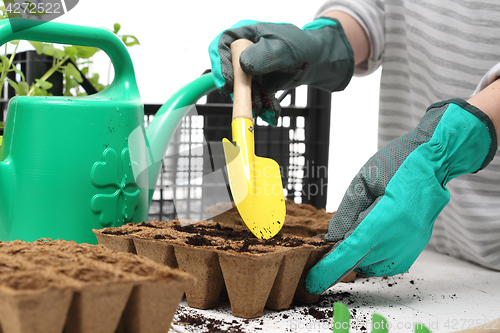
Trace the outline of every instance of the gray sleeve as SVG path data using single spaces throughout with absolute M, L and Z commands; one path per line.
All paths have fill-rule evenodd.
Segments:
M 370 45 L 370 54 L 368 60 L 356 66 L 354 71 L 354 75 L 359 76 L 364 76 L 372 73 L 381 65 L 385 44 L 385 17 L 383 0 L 329 0 L 324 3 L 315 14 L 315 18 L 323 15 L 332 10 L 336 10 L 344 12 L 352 16 L 358 21 L 365 31 L 369 39 Z

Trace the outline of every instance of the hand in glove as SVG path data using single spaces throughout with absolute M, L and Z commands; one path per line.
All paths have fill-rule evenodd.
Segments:
M 435 219 L 449 201 L 449 193 L 445 186 L 452 179 L 464 174 L 476 172 L 486 166 L 493 158 L 497 148 L 497 139 L 494 126 L 489 117 L 477 108 L 460 99 L 455 99 L 431 105 L 414 130 L 388 144 L 375 154 L 363 167 L 351 183 L 336 213 L 331 219 L 325 240 L 337 242 L 329 253 L 309 271 L 306 281 L 306 289 L 313 294 L 321 293 L 353 270 L 369 276 L 389 276 L 406 272 L 414 262 L 429 241 Z
M 280 110 L 280 106 L 274 95 L 277 91 L 293 88 L 302 85 L 310 85 L 330 92 L 344 90 L 353 75 L 354 65 L 353 51 L 338 20 L 324 17 L 317 19 L 300 29 L 292 24 L 283 24 L 267 23 L 247 20 L 239 22 L 231 28 L 222 32 L 212 42 L 209 47 L 209 51 L 215 83 L 219 91 L 224 95 L 231 95 L 233 88 L 233 74 L 231 60 L 230 46 L 233 41 L 242 38 L 252 41 L 254 45 L 248 47 L 241 55 L 240 61 L 242 69 L 248 74 L 252 75 L 256 85 L 252 88 L 254 116 L 259 116 L 271 125 L 276 125 Z

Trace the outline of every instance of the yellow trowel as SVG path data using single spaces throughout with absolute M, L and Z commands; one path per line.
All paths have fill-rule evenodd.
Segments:
M 234 201 L 239 213 L 247 227 L 257 238 L 268 239 L 275 236 L 282 228 L 286 212 L 280 166 L 272 159 L 255 156 L 254 147 L 254 128 L 251 97 L 251 76 L 247 75 L 240 67 L 240 53 L 253 43 L 249 40 L 239 39 L 231 44 L 231 49 L 234 78 L 233 110 L 232 131 L 233 142 L 223 138 L 223 144 L 230 186 Z

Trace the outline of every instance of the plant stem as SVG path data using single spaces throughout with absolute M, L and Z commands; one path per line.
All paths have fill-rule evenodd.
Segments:
M 0 83 L 1 81 L 0 88 L 0 100 L 2 97 L 2 93 L 4 85 L 5 79 L 10 70 L 19 45 L 19 43 L 17 43 L 13 52 L 9 60 L 7 67 L 6 69 L 6 66 L 3 66 L 2 71 L 0 78 Z M 7 56 L 7 44 L 5 44 L 5 56 Z
M 40 81 L 45 81 L 53 74 L 69 59 L 69 55 L 67 55 L 64 57 L 45 73 L 39 80 Z M 31 87 L 28 93 L 28 96 L 33 96 L 34 91 L 36 86 L 40 87 L 38 81 L 36 84 Z

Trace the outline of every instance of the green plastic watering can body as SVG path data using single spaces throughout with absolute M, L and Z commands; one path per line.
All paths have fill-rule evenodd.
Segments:
M 132 62 L 126 48 L 117 36 L 106 30 L 51 22 L 40 24 L 33 20 L 15 19 L 15 24 L 24 28 L 13 32 L 9 20 L 0 21 L 0 44 L 15 39 L 33 40 L 67 44 L 99 47 L 106 52 L 114 65 L 115 77 L 110 86 L 100 93 L 84 97 L 37 97 L 19 96 L 12 98 L 9 103 L 3 141 L 0 151 L 0 241 L 20 240 L 31 241 L 43 238 L 73 240 L 77 242 L 97 243 L 92 229 L 119 226 L 125 223 L 147 221 L 150 199 L 160 168 L 161 161 L 173 132 L 182 118 L 189 110 L 186 106 L 193 104 L 203 95 L 215 89 L 211 75 L 199 78 L 182 89 L 160 109 L 146 135 L 143 107 L 135 78 Z

